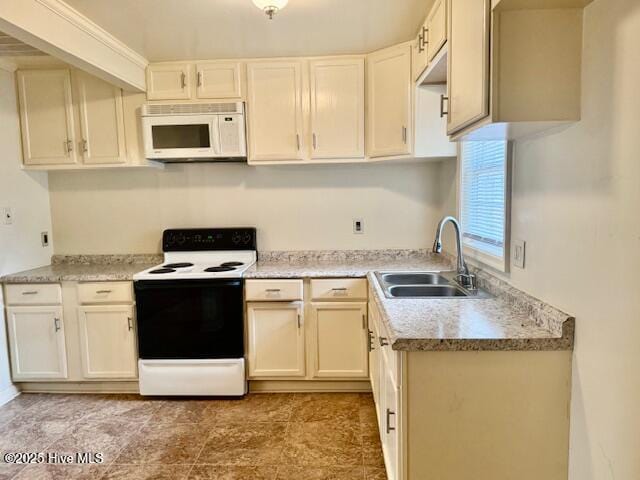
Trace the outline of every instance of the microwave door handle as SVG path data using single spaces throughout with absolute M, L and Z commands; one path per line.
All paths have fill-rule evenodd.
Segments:
M 219 124 L 220 120 L 220 116 L 216 114 L 215 120 L 211 122 L 211 130 L 210 134 L 211 138 L 211 144 L 213 148 L 216 155 L 221 155 L 220 136 L 220 128 Z

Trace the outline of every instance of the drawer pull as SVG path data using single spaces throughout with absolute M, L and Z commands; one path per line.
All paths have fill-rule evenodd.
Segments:
M 278 288 L 273 288 L 271 289 L 266 289 L 265 291 L 269 293 L 278 293 L 282 290 Z
M 395 416 L 395 412 L 394 412 L 387 408 L 386 411 L 386 433 L 390 435 L 391 432 L 396 430 L 396 428 L 391 426 L 390 423 L 390 419 L 391 415 Z
M 55 332 L 57 332 L 61 329 L 60 324 L 60 319 L 58 318 L 54 318 L 54 324 Z
M 379 337 L 379 342 L 381 347 L 387 346 L 389 345 L 388 340 L 386 337 Z
M 362 317 L 362 328 L 365 329 L 366 327 L 366 316 L 363 312 Z
M 96 294 L 107 294 L 112 293 L 112 290 L 98 290 L 97 289 Z
M 333 293 L 334 296 L 348 296 L 348 289 L 343 287 L 344 288 L 333 288 L 331 289 Z
M 33 291 L 26 291 L 22 292 L 22 295 L 35 295 L 39 293 L 39 291 L 35 290 L 31 290 Z
M 133 329 L 132 317 L 127 317 L 128 327 L 128 331 L 132 331 Z
M 297 316 L 297 326 L 299 330 L 301 327 L 301 316 L 299 313 Z

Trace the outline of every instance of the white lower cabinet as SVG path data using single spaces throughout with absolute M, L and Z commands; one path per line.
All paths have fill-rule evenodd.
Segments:
M 14 381 L 61 379 L 67 378 L 67 359 L 62 306 L 19 306 L 21 307 L 7 307 L 7 319 L 12 369 L 12 377 Z
M 312 363 L 313 377 L 317 378 L 336 377 L 366 378 L 368 372 L 367 333 L 367 304 L 363 302 L 315 302 L 311 304 L 310 329 L 310 334 L 313 356 Z
M 387 476 L 388 480 L 398 480 L 399 430 L 399 390 L 393 379 L 392 371 L 382 355 L 383 361 L 381 374 L 383 375 L 383 380 L 381 384 L 381 401 L 382 405 L 381 412 L 382 416 L 381 429 L 381 441 L 384 459 L 387 471 Z
M 136 338 L 133 309 L 131 305 L 118 306 L 104 305 L 82 306 L 78 308 L 79 331 L 82 368 L 84 377 L 90 379 L 117 379 L 137 378 L 137 361 Z
M 305 337 L 303 313 L 303 303 L 299 301 L 293 302 L 277 302 L 247 303 L 247 309 L 249 378 L 274 377 L 305 377 Z

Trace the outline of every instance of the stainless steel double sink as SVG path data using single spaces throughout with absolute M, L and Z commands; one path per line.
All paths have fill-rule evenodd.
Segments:
M 483 290 L 479 289 L 473 291 L 465 289 L 459 284 L 455 280 L 457 272 L 453 271 L 445 271 L 441 272 L 374 272 L 387 298 L 490 298 L 489 294 Z

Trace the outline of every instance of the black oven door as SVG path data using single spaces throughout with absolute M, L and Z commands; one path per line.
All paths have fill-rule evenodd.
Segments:
M 138 332 L 139 358 L 144 359 L 207 359 L 240 358 L 244 357 L 243 306 L 243 288 L 241 279 L 224 279 L 226 280 L 138 281 L 134 283 L 135 289 Z

